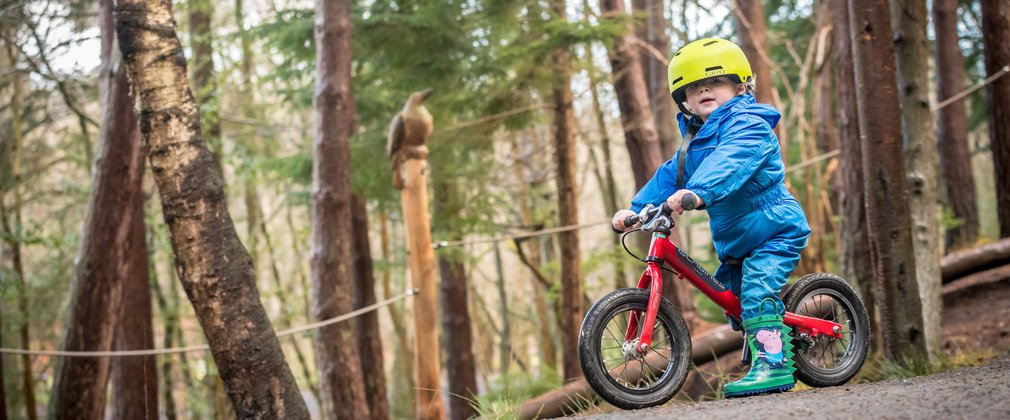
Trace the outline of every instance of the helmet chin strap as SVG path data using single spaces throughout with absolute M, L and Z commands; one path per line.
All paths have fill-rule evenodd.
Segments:
M 691 116 L 695 115 L 694 114 L 694 112 L 688 104 L 689 103 L 685 101 L 683 102 L 682 103 L 683 107 L 688 111 Z

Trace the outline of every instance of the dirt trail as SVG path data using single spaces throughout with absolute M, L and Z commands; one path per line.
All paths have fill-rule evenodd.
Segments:
M 728 419 L 776 418 L 934 418 L 1010 419 L 1010 356 L 1005 355 L 983 365 L 944 372 L 936 375 L 786 393 L 674 406 L 659 407 L 645 410 L 619 412 L 581 417 L 588 419 L 699 418 Z

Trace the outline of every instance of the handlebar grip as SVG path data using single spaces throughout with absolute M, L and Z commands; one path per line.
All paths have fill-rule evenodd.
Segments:
M 685 210 L 693 210 L 697 208 L 698 204 L 698 197 L 693 193 L 686 193 L 681 199 L 681 207 Z
M 633 216 L 628 216 L 624 221 L 625 228 L 628 228 L 635 225 L 639 223 L 640 219 L 641 218 L 637 215 L 631 215 Z

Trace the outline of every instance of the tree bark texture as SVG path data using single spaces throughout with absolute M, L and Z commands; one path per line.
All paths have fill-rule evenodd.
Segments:
M 332 1 L 316 0 L 315 36 L 317 49 L 317 77 L 314 95 L 316 128 L 314 146 L 312 200 L 312 258 L 313 320 L 328 319 L 352 311 L 353 270 L 351 257 L 352 229 L 352 196 L 350 178 L 350 152 L 349 139 L 354 131 L 355 108 L 351 82 L 351 57 L 350 44 L 352 27 L 350 0 Z M 324 416 L 345 419 L 362 419 L 370 417 L 362 377 L 362 370 L 353 323 L 338 323 L 321 329 L 317 337 L 317 361 L 324 392 Z
M 968 138 L 967 117 L 965 100 L 959 99 L 938 110 L 937 121 L 937 140 L 939 147 L 940 168 L 943 176 L 943 184 L 946 188 L 946 203 L 952 210 L 955 217 L 962 220 L 961 224 L 946 231 L 946 247 L 955 249 L 973 244 L 977 239 L 979 231 L 979 219 Z M 937 73 L 937 101 L 942 102 L 963 90 L 965 86 L 964 67 L 964 57 L 958 44 L 957 21 L 958 0 L 934 0 L 932 10 L 936 49 L 935 58 Z
M 646 84 L 638 52 L 639 48 L 634 42 L 632 29 L 629 25 L 626 34 L 614 38 L 613 45 L 608 48 L 608 56 L 611 64 L 614 87 L 621 113 L 621 120 L 637 189 L 643 188 L 664 160 L 662 156 Z M 600 0 L 602 14 L 622 17 L 625 13 L 624 2 L 615 0 Z
M 937 170 L 939 165 L 932 112 L 930 108 L 928 71 L 930 51 L 926 37 L 926 23 L 928 16 L 925 0 L 891 0 L 892 27 L 895 50 L 902 115 L 902 129 L 912 237 L 919 296 L 921 302 L 926 349 L 931 358 L 935 355 L 941 340 L 940 321 L 941 302 L 940 293 L 940 270 L 939 263 L 942 245 L 939 239 L 940 214 Z
M 891 360 L 900 361 L 907 357 L 918 359 L 926 356 L 922 307 L 916 279 L 902 148 L 901 126 L 896 123 L 901 117 L 897 87 L 894 50 L 891 38 L 890 13 L 887 0 L 875 0 L 849 4 L 860 135 L 870 254 L 876 288 L 876 303 L 880 314 L 884 356 Z
M 134 350 L 154 348 L 152 301 L 149 278 L 143 195 L 138 194 L 132 208 L 134 214 L 130 233 L 131 249 L 129 275 L 124 280 L 120 319 L 115 348 L 119 350 Z M 112 359 L 111 376 L 112 386 L 111 419 L 116 420 L 153 419 L 158 417 L 158 382 L 156 356 L 122 357 Z M 117 72 L 117 80 L 121 80 L 121 86 L 125 91 L 129 87 L 124 68 Z M 138 126 L 132 141 L 141 144 Z M 124 112 L 134 113 L 132 98 Z M 136 115 L 133 120 L 136 127 Z
M 441 279 L 440 289 L 443 312 L 442 319 L 442 328 L 444 332 L 449 399 L 448 419 L 466 419 L 478 415 L 469 402 L 476 400 L 477 390 L 475 361 L 472 346 L 473 339 L 468 305 L 466 268 L 457 256 L 444 251 L 438 255 L 439 272 Z
M 164 217 L 170 232 L 177 271 L 209 343 L 215 361 L 239 418 L 308 418 L 308 411 L 285 360 L 278 340 L 260 302 L 250 258 L 239 240 L 225 202 L 222 181 L 214 169 L 213 157 L 203 142 L 197 107 L 187 84 L 186 63 L 176 32 L 170 2 L 153 0 L 121 0 L 116 8 L 118 38 L 135 94 L 139 96 L 141 132 L 149 149 L 149 159 L 161 199 Z
M 677 109 L 669 92 L 668 83 L 667 63 L 639 46 L 639 54 L 652 110 L 662 158 L 672 157 L 681 139 L 676 119 Z M 632 7 L 635 15 L 645 14 L 644 19 L 638 20 L 635 28 L 637 37 L 668 59 L 671 49 L 667 29 L 669 25 L 664 15 L 666 0 L 633 0 Z
M 143 231 L 143 196 L 142 185 L 145 151 L 140 141 L 138 125 L 124 69 L 113 57 L 114 34 L 110 0 L 105 0 L 102 5 L 100 26 L 102 30 L 102 63 L 100 77 L 102 118 L 101 137 L 74 279 L 62 345 L 62 349 L 77 351 L 107 351 L 112 349 L 119 325 L 124 284 L 133 273 L 131 259 L 137 248 L 134 218 L 140 217 L 141 236 Z M 49 411 L 54 418 L 69 418 L 74 416 L 102 418 L 106 403 L 106 388 L 109 376 L 110 358 L 58 358 L 56 365 Z
M 143 180 L 146 151 L 143 144 L 126 68 L 113 52 L 117 48 L 114 43 L 115 33 L 112 0 L 103 0 L 100 4 L 99 15 L 102 38 L 103 59 L 108 61 L 102 72 L 100 83 L 104 86 L 102 126 L 109 129 L 103 131 L 102 144 L 110 140 L 132 155 L 128 177 L 129 186 L 122 192 L 126 206 L 123 210 L 132 214 L 123 221 L 130 223 L 126 247 L 128 252 L 121 263 L 127 265 L 126 275 L 122 279 L 122 301 L 114 348 L 118 350 L 154 349 L 153 320 L 146 232 Z M 155 356 L 112 358 L 110 374 L 112 383 L 111 419 L 118 420 L 157 418 L 158 413 L 158 380 Z
M 414 299 L 415 352 L 415 365 L 417 370 L 416 391 L 416 419 L 444 419 L 444 410 L 440 396 L 440 360 L 437 313 L 435 257 L 431 244 L 431 232 L 428 215 L 427 174 L 427 164 L 425 160 L 413 158 L 402 163 L 401 169 L 404 179 L 404 187 L 401 194 L 404 222 L 407 228 L 408 258 L 413 286 L 421 292 Z
M 840 262 L 844 277 L 857 288 L 870 317 L 871 330 L 879 334 L 875 313 L 875 305 L 872 267 L 867 263 L 870 259 L 864 191 L 862 162 L 855 83 L 853 70 L 852 41 L 850 32 L 848 2 L 844 0 L 830 0 L 830 4 L 836 44 L 836 71 L 835 76 L 836 86 L 839 145 L 843 187 L 841 197 L 841 251 Z M 870 340 L 876 346 L 881 340 Z
M 996 206 L 1000 229 L 1000 238 L 1010 237 L 1010 75 L 1005 75 L 990 83 L 987 87 L 988 115 L 990 142 L 992 150 L 996 184 Z M 993 75 L 1010 64 L 1010 3 L 1003 0 L 981 0 L 982 18 L 982 32 L 984 44 L 984 60 L 987 75 Z
M 574 131 L 575 123 L 570 84 L 570 67 L 571 55 L 568 47 L 561 47 L 551 53 L 551 63 L 554 73 L 553 87 L 554 117 L 553 121 L 556 173 L 556 185 L 558 197 L 559 226 L 577 225 L 579 221 L 577 199 L 578 186 L 575 172 L 576 160 Z M 583 317 L 579 243 L 579 230 L 570 230 L 558 234 L 561 252 L 561 284 L 562 306 L 561 323 L 562 329 L 563 375 L 566 382 L 582 376 L 578 355 L 578 329 Z M 551 11 L 556 19 L 565 20 L 566 0 L 551 0 Z M 638 64 L 637 56 L 632 54 L 629 58 L 630 62 Z M 655 131 L 653 130 L 653 143 L 658 146 L 655 141 Z M 651 124 L 651 114 L 647 123 Z
M 386 384 L 381 337 L 382 331 L 379 326 L 378 311 L 372 311 L 357 317 L 357 330 L 358 346 L 362 370 L 362 380 L 364 384 L 371 420 L 382 420 L 390 418 L 389 405 L 386 392 Z M 359 309 L 376 303 L 375 282 L 369 237 L 369 226 L 366 202 L 363 196 L 354 193 L 352 197 L 352 252 L 354 287 L 354 308 Z

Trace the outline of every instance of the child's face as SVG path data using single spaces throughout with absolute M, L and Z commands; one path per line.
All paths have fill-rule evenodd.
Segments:
M 693 114 L 705 120 L 720 106 L 734 97 L 745 92 L 747 88 L 742 84 L 736 84 L 727 77 L 716 77 L 699 81 L 691 84 L 686 87 L 685 92 L 687 107 Z

